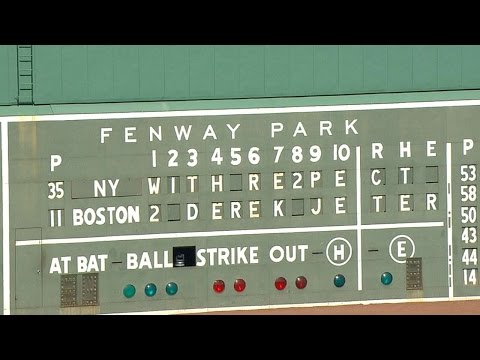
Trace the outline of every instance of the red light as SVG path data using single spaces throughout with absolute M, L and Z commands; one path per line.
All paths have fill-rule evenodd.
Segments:
M 300 289 L 304 289 L 306 287 L 307 283 L 307 279 L 303 276 L 299 276 L 298 278 L 297 276 L 295 283 L 297 288 Z
M 287 282 L 285 278 L 281 277 L 280 277 L 275 280 L 275 286 L 277 290 L 282 290 L 286 288 Z
M 215 280 L 213 284 L 213 289 L 216 293 L 220 293 L 224 291 L 225 285 L 224 281 L 220 280 Z
M 246 286 L 246 282 L 242 279 L 236 279 L 234 283 L 234 288 L 237 292 L 241 292 L 245 290 Z

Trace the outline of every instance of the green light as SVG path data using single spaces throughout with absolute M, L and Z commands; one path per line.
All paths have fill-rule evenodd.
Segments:
M 123 295 L 127 298 L 131 298 L 135 295 L 136 291 L 135 287 L 131 284 L 129 284 L 125 286 L 123 290 Z
M 337 274 L 334 278 L 334 284 L 336 287 L 340 287 L 344 286 L 345 282 L 345 277 L 341 274 Z
M 145 286 L 145 294 L 150 297 L 154 296 L 156 294 L 157 290 L 156 284 L 150 283 Z
M 167 294 L 170 295 L 175 295 L 177 293 L 178 289 L 178 285 L 175 282 L 171 282 L 166 285 L 166 289 L 165 289 Z
M 381 280 L 382 284 L 386 285 L 390 285 L 391 284 L 393 280 L 393 276 L 392 274 L 388 272 L 384 272 L 381 276 Z

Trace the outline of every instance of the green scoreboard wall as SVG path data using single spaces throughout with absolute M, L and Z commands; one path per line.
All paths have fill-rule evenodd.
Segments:
M 262 45 L 117 45 L 113 46 L 95 45 L 0 45 L 0 105 L 21 104 L 46 104 L 181 100 L 302 96 L 427 91 L 466 89 L 478 89 L 480 84 L 480 46 L 440 45 Z
M 0 105 L 6 105 L 17 104 L 18 90 L 17 65 L 17 46 L 13 45 L 0 45 Z
M 273 306 L 343 302 L 476 297 L 480 294 L 478 276 L 477 205 L 480 98 L 480 46 L 323 46 L 239 46 L 213 45 L 192 46 L 0 45 L 0 106 L 0 113 L 2 245 L 0 255 L 2 314 L 170 312 L 232 307 Z M 231 285 L 240 279 L 249 284 L 240 291 Z M 225 281 L 225 292 L 217 292 L 217 280 Z

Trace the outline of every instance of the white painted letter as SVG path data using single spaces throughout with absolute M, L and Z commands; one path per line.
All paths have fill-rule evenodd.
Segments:
M 231 124 L 227 124 L 228 129 L 231 131 L 232 136 L 232 140 L 235 139 L 235 133 L 238 128 L 239 128 L 240 124 L 241 123 L 237 124 L 236 125 L 233 129 L 230 125 Z
M 437 210 L 436 201 L 437 203 L 437 195 L 434 193 L 428 193 L 426 194 L 427 200 L 427 204 L 426 209 L 427 211 L 432 210 Z
M 436 141 L 427 141 L 427 157 L 431 157 L 436 156 L 436 152 L 434 150 L 434 145 L 436 145 Z
M 223 203 L 221 202 L 213 202 L 212 205 L 212 218 L 213 220 L 217 220 L 222 219 L 222 216 L 221 212 L 223 205 Z
M 332 125 L 331 121 L 320 121 L 320 136 L 322 136 L 324 131 L 328 131 L 327 132 L 331 137 L 332 135 L 331 129 Z
M 336 214 L 342 214 L 346 213 L 346 211 L 344 207 L 345 205 L 344 201 L 346 200 L 346 197 L 336 197 L 335 200 L 335 204 Z
M 111 136 L 106 132 L 110 132 L 114 129 L 110 128 L 101 128 L 101 143 L 104 143 L 104 140 L 105 138 Z
M 358 133 L 354 126 L 358 119 L 354 119 L 349 125 L 349 120 L 345 120 L 345 132 L 348 136 L 349 132 L 349 129 L 351 129 L 354 133 L 358 135 Z
M 405 157 L 406 154 L 406 157 L 411 157 L 411 154 L 410 141 L 407 141 L 406 144 L 402 141 L 401 143 L 400 141 L 400 157 Z
M 193 220 L 197 219 L 198 215 L 198 209 L 197 204 L 193 203 L 187 203 L 187 220 Z
M 216 187 L 218 187 L 218 191 L 221 192 L 223 191 L 223 175 L 219 174 L 221 175 L 211 175 L 212 190 L 210 191 L 215 192 L 216 192 Z M 217 179 L 218 176 L 218 181 Z
M 335 173 L 335 186 L 338 187 L 345 187 L 346 185 L 345 177 L 344 176 L 346 172 L 346 170 L 336 170 Z
M 250 218 L 256 218 L 260 217 L 260 201 L 256 200 L 258 201 L 249 201 Z
M 125 142 L 134 142 L 138 141 L 134 138 L 132 138 L 133 134 L 133 131 L 136 131 L 136 127 L 126 127 L 125 130 Z
M 472 139 L 463 139 L 463 155 L 466 155 L 469 150 L 473 149 L 474 143 Z
M 214 139 L 217 140 L 217 138 L 213 128 L 212 125 L 209 124 L 206 129 L 204 134 L 203 139 L 204 140 L 209 136 L 210 136 Z
M 51 167 L 51 172 L 54 172 L 54 168 L 58 166 L 62 163 L 62 157 L 59 155 L 51 155 L 51 164 L 50 169 Z
M 376 182 L 375 178 L 375 174 L 380 174 L 380 170 L 376 169 L 373 169 L 371 175 L 371 181 L 373 185 L 379 185 L 381 184 L 381 180 L 379 178 Z
M 319 181 L 321 178 L 321 172 L 319 171 L 312 171 L 310 172 L 311 178 L 311 188 L 314 188 L 315 186 L 315 182 Z
M 258 183 L 260 178 L 258 173 L 250 173 L 249 176 L 249 191 L 257 190 L 258 192 L 259 188 L 259 187 Z
M 275 135 L 273 135 L 277 132 L 283 131 L 283 124 L 281 123 L 272 123 L 271 126 L 271 138 L 274 138 Z
M 381 143 L 372 143 L 372 159 L 375 159 L 378 155 L 378 158 L 383 158 L 382 153 L 383 148 L 383 144 Z
M 293 137 L 296 137 L 298 133 L 302 133 L 304 135 L 302 136 L 307 136 L 306 132 L 301 122 L 298 122 L 294 132 Z
M 158 132 L 155 132 L 154 128 L 150 126 L 149 139 L 151 143 L 153 140 L 153 134 L 160 142 L 162 139 L 161 130 L 161 126 L 158 126 Z

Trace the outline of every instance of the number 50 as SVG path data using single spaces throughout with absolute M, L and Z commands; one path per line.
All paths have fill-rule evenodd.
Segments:
M 476 221 L 477 214 L 476 213 L 476 207 L 472 207 L 461 207 L 461 222 L 464 223 L 475 223 Z

